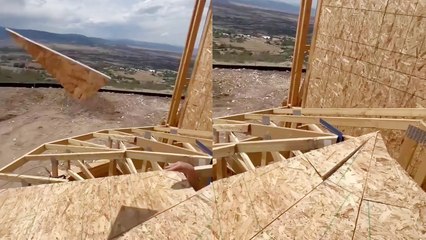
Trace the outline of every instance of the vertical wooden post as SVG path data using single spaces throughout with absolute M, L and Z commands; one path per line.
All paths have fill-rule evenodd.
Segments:
M 178 111 L 180 104 L 180 102 L 183 91 L 188 73 L 189 68 L 193 54 L 194 47 L 197 37 L 200 24 L 201 21 L 206 0 L 197 0 L 195 4 L 193 13 L 188 33 L 186 42 L 185 49 L 182 56 L 173 94 L 167 120 L 168 125 L 177 127 L 178 123 Z
M 314 27 L 314 31 L 312 37 L 310 48 L 309 62 L 309 66 L 312 64 L 313 58 L 313 53 L 315 49 L 315 45 L 318 29 L 318 24 L 320 20 L 321 11 L 322 5 L 322 0 L 318 0 L 317 3 L 316 9 L 316 13 Z M 309 68 L 308 69 L 300 92 L 302 97 L 301 102 L 302 100 L 301 106 L 305 108 L 307 98 L 309 83 L 310 79 L 311 69 Z
M 58 177 L 59 175 L 59 164 L 58 160 L 54 159 L 56 158 L 51 158 L 51 164 L 52 168 L 51 175 L 53 177 Z
M 291 76 L 291 81 L 288 99 L 287 104 L 291 104 L 291 106 L 299 106 L 300 102 L 299 91 L 301 82 L 301 78 L 306 49 L 307 43 L 307 36 L 309 31 L 310 15 L 312 7 L 312 0 L 301 0 L 301 4 L 297 29 L 295 46 L 294 50 L 292 67 Z

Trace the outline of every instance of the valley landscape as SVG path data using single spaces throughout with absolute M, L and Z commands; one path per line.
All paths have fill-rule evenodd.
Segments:
M 214 63 L 219 64 L 257 65 L 282 66 L 290 66 L 292 58 L 297 27 L 298 15 L 298 7 L 285 3 L 267 0 L 268 1 L 236 0 L 215 0 L 214 5 Z M 313 29 L 313 18 L 312 17 L 308 42 Z

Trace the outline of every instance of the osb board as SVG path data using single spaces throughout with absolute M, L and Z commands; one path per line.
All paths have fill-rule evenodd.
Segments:
M 334 173 L 330 176 L 329 180 L 339 186 L 347 190 L 360 197 L 362 197 L 365 186 L 367 177 L 369 172 L 377 137 L 377 133 L 373 133 L 368 135 L 373 135 L 355 154 Z
M 0 217 L 0 235 L 5 238 L 24 239 L 105 239 L 119 235 L 144 222 L 161 212 L 176 205 L 194 195 L 195 193 L 181 174 L 170 172 L 152 172 L 140 174 L 127 175 L 59 184 L 43 185 L 14 189 L 9 189 L 0 193 L 0 202 L 1 206 Z
M 316 39 L 312 47 L 310 63 L 308 92 L 305 107 L 397 107 L 405 108 L 414 107 L 426 107 L 426 10 L 424 0 L 382 0 L 378 1 L 366 0 L 343 1 L 339 0 L 323 0 L 319 11 L 320 15 L 317 27 Z M 399 150 L 403 137 L 402 131 L 387 131 L 382 132 L 389 150 L 393 158 L 398 158 Z M 368 129 L 341 128 L 347 135 L 359 136 L 375 129 Z
M 181 110 L 179 124 L 180 128 L 209 131 L 212 130 L 212 35 L 212 22 L 211 9 L 209 12 L 208 21 L 206 21 L 205 30 L 203 34 L 201 45 L 194 68 L 190 83 L 189 82 L 188 90 L 183 108 Z
M 375 202 L 367 201 L 363 201 L 361 207 L 357 224 L 357 227 L 353 239 L 426 239 L 426 218 L 424 212 L 414 211 L 406 208 L 393 206 Z
M 342 142 L 335 144 L 319 149 L 315 151 L 311 151 L 303 155 L 312 165 L 320 175 L 322 177 L 324 176 L 331 170 L 340 162 L 351 154 L 355 152 L 360 146 L 373 136 L 372 134 L 368 134 L 360 137 L 355 138 Z
M 133 228 L 122 236 L 121 236 L 116 239 L 140 239 L 142 235 L 146 239 L 206 239 L 215 239 L 212 233 L 213 198 L 211 184 L 205 188 L 201 190 L 195 195 L 191 197 L 179 204 L 159 214 L 153 218 L 138 226 Z
M 377 141 L 375 146 L 372 165 L 370 169 L 365 192 L 364 199 L 388 204 L 405 208 L 418 209 L 422 209 L 421 211 L 426 212 L 426 192 L 424 192 L 402 168 L 389 154 L 386 150 L 386 147 L 380 135 L 378 135 Z
M 84 100 L 96 94 L 97 91 L 107 83 L 110 77 L 81 63 L 59 53 L 41 44 L 35 42 L 11 30 L 7 29 L 15 42 L 26 50 L 36 61 L 42 65 L 44 69 L 56 79 L 73 98 L 77 99 Z
M 353 234 L 355 222 L 357 215 L 359 205 L 361 198 L 349 192 L 330 182 L 325 181 L 302 199 L 298 203 L 283 214 L 261 232 L 257 235 L 255 239 L 351 239 Z
M 248 239 L 252 237 L 263 228 L 265 227 L 284 211 L 289 208 L 323 181 L 309 163 L 301 157 L 296 157 L 282 162 L 276 163 L 225 179 L 213 183 L 213 188 L 215 199 L 213 216 L 214 222 L 219 223 L 213 225 L 213 234 L 220 239 Z

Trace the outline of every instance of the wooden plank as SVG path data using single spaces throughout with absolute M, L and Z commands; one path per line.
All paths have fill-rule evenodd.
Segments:
M 143 138 L 137 137 L 136 141 L 136 145 L 137 145 L 144 148 L 145 149 L 152 149 L 149 151 L 163 152 L 176 153 L 192 155 L 207 155 L 208 154 L 202 153 L 179 147 L 164 143 L 158 142 L 151 140 Z
M 68 138 L 68 143 L 73 145 L 80 146 L 95 147 L 99 148 L 110 149 L 107 146 L 93 143 L 79 140 L 75 139 L 71 139 L 73 138 L 69 139 Z
M 2 180 L 14 182 L 21 182 L 22 180 L 28 183 L 33 184 L 40 184 L 53 183 L 57 183 L 68 182 L 68 180 L 59 178 L 45 177 L 37 176 L 25 175 L 9 173 L 0 173 L 0 179 Z
M 57 159 L 55 158 L 57 157 L 52 157 L 50 158 L 51 162 L 51 176 L 54 177 L 58 177 L 59 175 L 59 163 Z
M 215 158 L 219 158 L 228 156 L 232 156 L 236 151 L 236 144 L 228 144 L 228 145 L 216 147 L 213 147 L 213 157 Z
M 318 31 L 318 24 L 319 24 L 322 11 L 322 5 L 323 1 L 321 0 L 317 0 L 317 4 L 316 9 L 314 26 L 313 33 L 311 39 L 311 44 L 309 54 L 309 62 L 307 72 L 301 87 L 302 99 L 301 98 L 302 104 L 300 106 L 305 107 L 307 99 L 310 80 L 310 79 L 312 72 L 312 68 L 315 54 L 312 54 L 316 52 L 315 51 L 317 39 Z
M 79 160 L 75 161 L 77 162 L 77 164 L 81 170 L 84 175 L 89 179 L 91 179 L 96 178 L 93 175 L 83 162 Z
M 239 153 L 238 155 L 242 158 L 247 169 L 252 170 L 256 169 L 252 161 L 249 156 L 245 153 Z M 239 143 L 240 142 L 238 138 L 232 133 L 229 134 L 231 142 Z
M 305 151 L 324 147 L 336 142 L 336 136 L 331 136 L 329 137 L 303 138 L 285 139 L 267 140 L 259 141 L 243 142 L 236 144 L 235 152 L 244 152 L 248 153 L 253 152 L 276 152 L 298 150 Z
M 136 136 L 119 135 L 117 134 L 99 133 L 95 132 L 97 133 L 93 133 L 93 136 L 96 138 L 106 139 L 110 139 L 119 141 L 123 141 L 131 143 L 135 143 L 136 139 Z
M 76 160 L 90 160 L 111 159 L 120 159 L 124 158 L 125 152 L 123 151 L 111 151 L 109 152 L 96 152 L 84 153 L 52 154 L 34 154 L 25 156 L 24 159 L 29 160 L 49 160 L 52 158 L 54 158 L 59 161 Z
M 190 24 L 186 42 L 184 51 L 181 60 L 176 81 L 171 103 L 168 115 L 167 121 L 168 125 L 173 126 L 178 126 L 178 111 L 185 84 L 186 79 L 188 75 L 188 72 L 192 57 L 195 44 L 197 37 L 200 24 L 202 17 L 205 4 L 206 0 L 195 1 L 195 4 Z
M 203 131 L 197 130 L 183 129 L 173 128 L 161 126 L 158 126 L 154 127 L 154 130 L 159 131 L 170 133 L 172 131 L 176 131 L 178 134 L 185 135 L 193 137 L 198 137 L 206 139 L 212 139 L 213 135 L 211 131 Z
M 383 129 L 406 130 L 410 124 L 416 126 L 420 124 L 420 120 L 412 119 L 402 119 L 368 118 L 342 117 L 329 117 L 307 116 L 300 116 L 278 115 L 271 115 L 249 114 L 245 115 L 246 119 L 256 120 L 260 120 L 264 117 L 268 117 L 272 120 L 289 122 L 293 122 L 309 124 L 319 124 L 321 119 L 322 119 L 333 125 L 338 126 L 355 127 L 376 128 Z
M 130 158 L 134 160 L 145 160 L 159 162 L 169 163 L 173 163 L 179 161 L 195 164 L 201 159 L 211 159 L 211 157 L 202 155 L 193 155 L 181 154 L 165 153 L 161 152 L 139 151 L 133 151 L 129 150 L 127 151 L 126 152 L 126 157 Z
M 249 129 L 250 124 L 248 123 L 244 123 L 240 124 L 214 124 L 213 127 L 216 131 L 220 132 L 229 131 L 235 132 L 246 133 L 250 130 Z
M 296 40 L 291 74 L 291 80 L 289 94 L 288 99 L 288 103 L 294 106 L 299 106 L 300 100 L 299 94 L 302 72 L 303 65 L 305 58 L 305 53 L 307 42 L 307 36 L 309 32 L 310 15 L 312 7 L 312 0 L 304 0 L 301 4 L 298 24 L 296 36 Z
M 112 78 L 100 72 L 62 54 L 47 47 L 31 40 L 9 29 L 6 29 L 11 35 L 15 42 L 26 50 L 36 61 L 42 65 L 44 69 L 56 79 L 73 98 L 81 100 L 84 100 L 89 98 L 96 94 L 99 89 L 105 85 Z
M 193 144 L 196 144 L 196 140 L 201 142 L 208 147 L 212 147 L 212 140 L 209 139 L 186 136 L 178 134 L 173 134 L 166 132 L 162 132 L 152 131 L 140 129 L 132 129 L 133 132 L 143 135 L 145 135 L 145 133 L 150 133 L 153 137 L 160 138 L 170 139 L 176 141 L 185 142 Z
M 250 124 L 250 129 L 249 134 L 253 136 L 256 136 L 261 137 L 265 139 L 284 139 L 288 138 L 307 137 L 333 136 L 333 134 L 324 133 L 320 133 L 312 131 L 296 129 L 281 127 L 268 126 L 264 125 L 256 124 Z
M 76 180 L 79 181 L 81 181 L 85 179 L 78 174 L 70 169 L 66 171 L 68 172 L 68 174 Z
M 45 144 L 45 148 L 48 150 L 71 151 L 69 152 L 90 152 L 109 151 L 114 151 L 114 149 L 103 148 L 95 147 L 89 147 L 77 146 L 69 145 L 51 144 Z
M 125 158 L 125 162 L 127 166 L 127 169 L 130 173 L 135 174 L 137 173 L 136 167 L 135 167 L 133 162 L 132 159 L 128 158 Z M 125 150 L 127 150 L 127 148 L 124 144 L 124 143 L 120 141 L 119 144 L 120 149 Z
M 273 114 L 293 114 L 297 112 L 303 115 L 329 115 L 356 116 L 361 117 L 370 116 L 393 117 L 418 118 L 426 118 L 426 108 L 294 108 L 290 109 L 278 108 L 273 110 Z
M 209 178 L 213 177 L 213 166 L 209 164 L 210 165 L 195 166 L 194 169 L 197 174 L 198 177 L 203 178 Z

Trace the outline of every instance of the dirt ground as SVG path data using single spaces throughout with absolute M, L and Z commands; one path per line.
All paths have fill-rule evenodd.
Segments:
M 25 88 L 0 88 L 0 168 L 42 144 L 51 141 L 102 129 L 109 128 L 147 126 L 158 124 L 166 117 L 169 106 L 170 98 L 156 97 L 128 94 L 106 93 L 99 93 L 93 98 L 85 102 L 77 102 L 66 96 L 63 90 L 42 88 L 33 89 Z M 0 181 L 0 189 L 2 184 Z
M 241 113 L 268 108 L 281 106 L 283 99 L 287 97 L 290 80 L 290 72 L 270 71 L 262 71 L 242 69 L 213 69 L 213 91 L 214 102 L 213 117 L 218 117 L 232 114 Z

